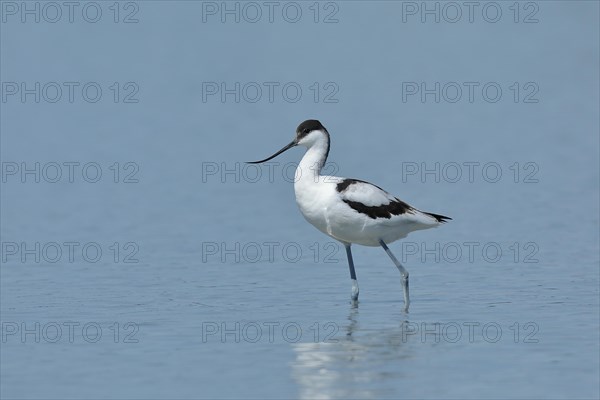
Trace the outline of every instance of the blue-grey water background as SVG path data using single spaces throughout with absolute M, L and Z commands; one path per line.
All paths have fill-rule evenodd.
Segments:
M 419 9 L 426 3 L 374 1 L 275 3 L 271 23 L 267 6 L 235 2 L 143 1 L 124 3 L 98 2 L 102 14 L 97 23 L 87 22 L 96 10 L 78 2 L 71 23 L 65 7 L 60 18 L 41 2 L 1 2 L 1 151 L 3 178 L 1 189 L 1 398 L 599 398 L 599 4 L 594 1 L 518 2 L 497 2 L 503 15 L 493 24 L 495 9 L 478 2 L 471 23 L 465 5 L 456 23 L 454 10 L 434 1 L 425 5 L 442 13 L 439 23 Z M 411 313 L 403 314 L 399 274 L 381 248 L 353 247 L 362 296 L 357 308 L 349 303 L 350 285 L 344 249 L 305 222 L 296 207 L 290 176 L 303 151 L 295 148 L 260 169 L 250 169 L 240 162 L 266 157 L 290 141 L 299 122 L 318 117 L 331 133 L 330 172 L 373 182 L 420 209 L 452 216 L 452 222 L 438 229 L 418 232 L 390 246 L 411 273 Z M 22 5 L 40 8 L 40 23 L 21 12 Z M 440 82 L 439 97 L 408 93 L 416 88 L 434 89 Z M 24 82 L 33 94 L 10 94 Z M 219 8 L 240 9 L 240 22 Z M 39 162 L 40 182 L 21 169 L 35 169 Z M 229 92 L 212 94 L 223 82 Z M 54 184 L 56 163 L 63 174 Z M 62 97 L 55 102 L 56 86 L 62 87 Z M 103 175 L 94 183 L 95 170 L 99 166 Z M 93 103 L 97 86 L 103 97 Z M 294 21 L 297 4 L 303 14 Z M 74 87 L 72 103 L 66 85 Z M 469 101 L 468 84 L 475 88 Z

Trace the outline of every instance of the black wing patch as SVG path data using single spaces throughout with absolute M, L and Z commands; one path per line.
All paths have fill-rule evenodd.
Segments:
M 411 212 L 413 208 L 407 204 L 399 200 L 393 201 L 386 205 L 376 206 L 367 206 L 363 204 L 363 203 L 345 200 L 343 201 L 352 208 L 360 213 L 364 214 L 373 219 L 382 218 L 390 219 L 393 216 L 401 215 L 407 212 Z
M 385 192 L 383 189 L 378 186 L 372 184 L 368 182 L 356 179 L 344 179 L 344 180 L 338 183 L 337 186 L 337 191 L 340 193 L 344 192 L 350 185 L 357 183 L 362 183 L 374 186 L 381 190 Z
M 388 204 L 377 206 L 368 206 L 360 202 L 347 200 L 342 200 L 357 212 L 364 214 L 373 219 L 382 218 L 390 219 L 391 217 L 403 214 L 414 210 L 410 205 L 396 198 L 395 200 L 391 200 Z M 341 193 L 348 189 L 352 184 L 361 183 L 372 185 L 383 191 L 384 190 L 377 186 L 364 181 L 353 179 L 345 179 L 338 183 L 336 188 L 339 193 Z

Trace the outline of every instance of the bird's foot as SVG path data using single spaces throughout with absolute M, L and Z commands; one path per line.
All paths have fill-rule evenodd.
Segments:
M 358 285 L 357 280 L 353 279 L 352 281 L 352 285 L 351 300 L 353 301 L 357 301 L 358 299 L 359 293 L 359 289 Z

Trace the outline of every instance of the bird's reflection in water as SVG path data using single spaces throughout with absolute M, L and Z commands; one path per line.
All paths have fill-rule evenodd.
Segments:
M 299 398 L 306 399 L 364 398 L 398 397 L 394 390 L 408 368 L 407 360 L 411 357 L 409 342 L 414 339 L 408 330 L 409 321 L 403 320 L 388 328 L 374 329 L 360 324 L 360 313 L 357 304 L 353 304 L 350 309 L 347 324 L 340 325 L 338 333 L 327 340 L 292 344 L 296 357 L 292 365 L 292 376 L 299 386 Z

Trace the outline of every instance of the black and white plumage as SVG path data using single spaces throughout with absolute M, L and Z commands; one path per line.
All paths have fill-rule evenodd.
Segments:
M 409 301 L 408 286 L 408 273 L 389 250 L 388 244 L 405 237 L 411 232 L 436 227 L 452 218 L 445 216 L 421 211 L 411 206 L 377 186 L 361 180 L 320 175 L 328 156 L 330 145 L 330 136 L 326 128 L 317 120 L 306 120 L 297 127 L 295 140 L 270 157 L 252 163 L 261 163 L 269 160 L 298 144 L 308 148 L 298 167 L 294 186 L 297 203 L 305 219 L 322 232 L 343 243 L 346 248 L 353 285 L 352 300 L 358 300 L 358 286 L 350 247 L 353 243 L 368 246 L 382 246 L 401 272 L 404 291 L 405 310 L 408 310 Z
M 444 216 L 420 211 L 412 207 L 398 198 L 391 195 L 378 186 L 372 184 L 368 182 L 355 179 L 343 179 L 337 186 L 337 190 L 340 194 L 343 201 L 355 210 L 366 215 L 372 219 L 383 218 L 391 219 L 394 216 L 399 216 L 407 213 L 413 215 L 420 213 L 435 218 L 437 222 L 444 222 L 450 219 Z

